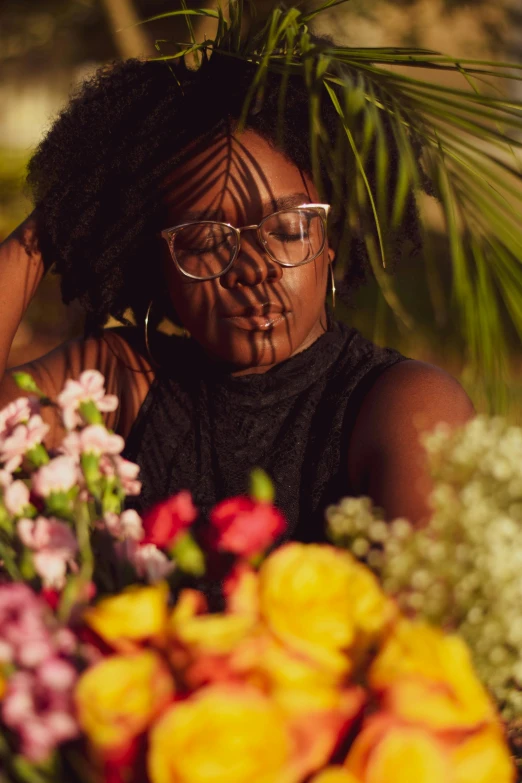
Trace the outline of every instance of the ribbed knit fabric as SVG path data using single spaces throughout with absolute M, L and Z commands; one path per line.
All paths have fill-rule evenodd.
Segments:
M 144 490 L 136 505 L 140 511 L 182 489 L 190 490 L 197 506 L 205 513 L 221 499 L 248 491 L 250 471 L 257 466 L 262 467 L 274 481 L 277 505 L 283 510 L 289 523 L 288 538 L 309 542 L 324 540 L 324 512 L 327 506 L 352 493 L 348 480 L 348 448 L 355 419 L 365 395 L 381 372 L 405 358 L 395 351 L 377 347 L 354 330 L 336 322 L 311 347 L 264 373 L 232 377 L 216 367 L 192 340 L 169 338 L 161 354 L 167 358 L 158 372 L 129 436 L 124 456 L 140 464 Z

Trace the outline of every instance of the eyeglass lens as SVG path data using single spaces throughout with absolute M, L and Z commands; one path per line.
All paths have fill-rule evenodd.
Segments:
M 323 218 L 319 211 L 314 209 L 294 209 L 276 213 L 264 219 L 260 225 L 260 236 L 265 249 L 271 257 L 282 265 L 293 266 L 302 264 L 316 257 L 322 250 L 325 238 Z M 174 237 L 173 249 L 177 262 L 182 270 L 193 277 L 203 279 L 220 274 L 230 263 L 237 249 L 238 236 L 235 231 L 220 223 L 206 221 L 187 225 L 177 231 Z

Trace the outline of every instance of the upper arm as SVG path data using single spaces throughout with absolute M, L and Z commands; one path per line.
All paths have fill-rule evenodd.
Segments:
M 92 338 L 67 342 L 39 359 L 21 366 L 7 370 L 0 383 L 0 408 L 23 394 L 17 386 L 12 376 L 13 371 L 23 371 L 32 375 L 42 392 L 51 399 L 55 399 L 68 379 L 77 379 L 84 370 L 96 369 L 104 375 L 107 393 L 116 395 L 121 403 L 116 411 L 104 414 L 106 426 L 126 436 L 150 385 L 152 375 L 150 365 L 137 354 L 123 338 L 119 336 L 116 330 L 106 330 L 101 338 Z M 59 420 L 52 409 L 44 409 L 43 415 L 51 429 L 46 440 L 50 448 L 56 446 L 64 432 Z
M 439 368 L 420 362 L 408 360 L 390 368 L 381 375 L 365 398 L 354 427 L 350 444 L 348 469 L 350 482 L 359 494 L 369 495 L 377 506 L 383 508 L 387 519 L 406 517 L 416 524 L 429 517 L 430 510 L 428 501 L 431 485 L 426 455 L 419 436 L 443 422 L 454 428 L 461 425 L 474 416 L 473 404 L 457 381 Z

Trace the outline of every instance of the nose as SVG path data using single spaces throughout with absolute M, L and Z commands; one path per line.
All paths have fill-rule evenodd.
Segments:
M 229 289 L 239 286 L 253 287 L 266 281 L 275 282 L 281 279 L 283 272 L 282 267 L 270 258 L 260 243 L 254 230 L 248 229 L 248 233 L 241 235 L 238 255 L 231 269 L 224 275 L 219 278 L 222 286 Z

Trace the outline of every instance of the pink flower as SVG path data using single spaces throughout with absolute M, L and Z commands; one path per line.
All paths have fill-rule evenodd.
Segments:
M 48 659 L 42 663 L 38 669 L 38 677 L 42 685 L 55 691 L 67 691 L 72 688 L 77 678 L 77 674 L 74 668 L 63 658 L 54 657 Z
M 80 431 L 80 444 L 82 453 L 92 453 L 98 455 L 106 454 L 111 455 L 117 455 L 123 450 L 125 443 L 122 437 L 110 432 L 102 425 L 91 425 Z
M 53 639 L 57 652 L 69 655 L 75 651 L 77 646 L 77 638 L 71 630 L 67 628 L 59 628 L 54 635 Z
M 13 481 L 11 473 L 6 470 L 0 469 L 0 488 L 5 490 Z
M 45 587 L 63 588 L 65 584 L 65 577 L 68 565 L 73 571 L 77 568 L 74 558 L 78 549 L 77 541 L 68 525 L 53 518 L 39 517 L 35 520 L 24 518 L 20 519 L 17 524 L 17 530 L 19 537 L 23 544 L 34 551 L 33 560 L 35 570 L 41 578 Z
M 210 534 L 211 544 L 217 549 L 248 557 L 263 553 L 284 531 L 286 527 L 286 522 L 282 514 L 271 504 L 257 502 L 248 497 L 239 496 L 222 501 L 210 512 L 210 520 L 212 527 Z
M 34 398 L 20 397 L 10 403 L 0 411 L 0 439 L 15 428 L 18 424 L 27 422 L 31 416 L 39 411 L 39 407 L 37 402 Z
M 113 456 L 120 453 L 125 445 L 123 438 L 111 432 L 101 424 L 91 424 L 78 432 L 71 432 L 63 438 L 61 449 L 66 455 L 74 459 L 79 460 L 81 454 L 95 454 L 99 456 L 106 454 Z
M 140 542 L 144 538 L 144 533 L 141 518 L 136 511 L 132 509 L 127 509 L 120 515 L 113 513 L 108 513 L 105 517 L 105 525 L 107 529 L 113 537 L 122 540 L 128 539 Z
M 36 414 L 31 416 L 27 423 L 17 424 L 12 430 L 6 429 L 3 437 L 0 435 L 0 463 L 4 462 L 4 469 L 9 472 L 16 470 L 21 464 L 25 453 L 42 442 L 49 429 L 49 425 L 45 423 L 39 414 Z
M 120 480 L 123 491 L 128 496 L 135 495 L 139 495 L 141 491 L 141 483 L 137 478 L 141 469 L 137 464 L 125 459 L 120 456 L 114 456 L 114 463 L 116 474 Z
M 59 449 L 60 453 L 68 456 L 73 459 L 79 464 L 81 452 L 82 453 L 80 437 L 80 433 L 76 431 L 70 431 L 63 439 Z
M 111 457 L 101 456 L 99 467 L 103 475 L 110 478 L 116 476 L 119 480 L 125 495 L 139 495 L 141 491 L 141 483 L 137 478 L 140 470 L 139 465 L 125 459 L 117 454 Z
M 67 381 L 63 390 L 57 397 L 57 401 L 62 410 L 62 415 L 65 427 L 71 429 L 78 425 L 82 424 L 82 420 L 78 412 L 80 405 L 85 402 L 93 402 L 101 413 L 113 411 L 118 407 L 118 398 L 114 395 L 106 395 L 104 386 L 105 380 L 102 374 L 95 370 L 87 370 L 82 373 L 77 381 L 71 380 Z
M 16 480 L 9 485 L 4 491 L 4 503 L 7 510 L 12 516 L 20 516 L 30 501 L 30 493 L 26 484 L 20 480 Z
M 63 439 L 61 450 L 67 455 L 74 459 L 79 460 L 80 455 L 86 453 L 94 454 L 99 456 L 104 454 L 117 455 L 123 450 L 125 443 L 122 437 L 110 432 L 102 425 L 99 424 L 95 425 L 90 425 L 78 432 L 71 432 Z
M 19 671 L 9 678 L 7 689 L 2 706 L 2 716 L 4 723 L 20 736 L 22 754 L 32 763 L 44 762 L 55 748 L 61 743 L 77 736 L 79 732 L 77 723 L 73 716 L 72 689 L 78 674 L 68 662 L 58 659 L 52 659 L 42 664 L 36 671 Z
M 0 660 L 5 662 L 10 661 L 28 667 L 36 666 L 54 654 L 55 647 L 51 635 L 44 622 L 46 606 L 39 598 L 27 585 L 20 583 L 0 585 L 0 637 L 1 641 Z
M 139 577 L 150 583 L 154 583 L 163 579 L 174 570 L 175 564 L 167 558 L 165 554 L 153 544 L 146 544 L 142 546 L 137 546 L 128 551 L 130 555 L 129 559 L 134 566 Z
M 143 525 L 145 533 L 144 544 L 150 543 L 162 548 L 169 546 L 179 534 L 188 528 L 197 518 L 198 513 L 193 503 L 190 491 L 181 491 L 169 499 L 154 506 L 143 518 Z
M 47 464 L 43 466 L 33 475 L 32 484 L 33 491 L 38 495 L 45 498 L 54 492 L 66 492 L 78 483 L 79 477 L 77 464 L 73 458 L 64 454 L 53 459 Z

